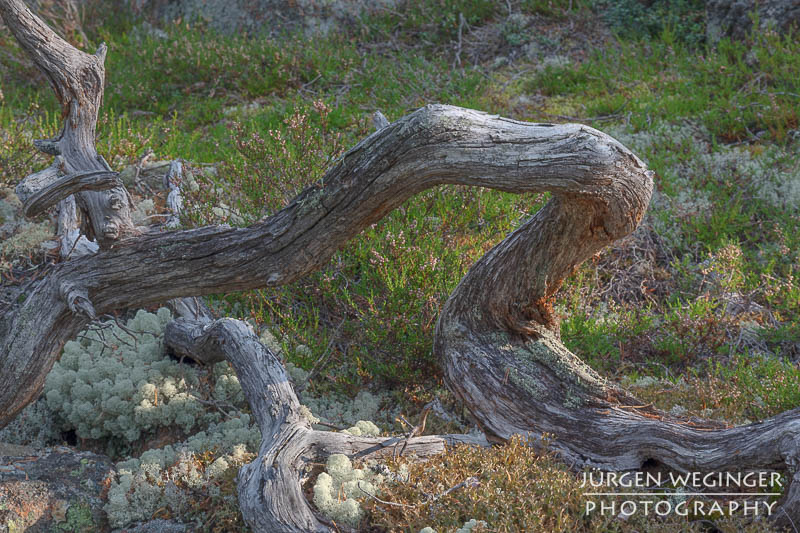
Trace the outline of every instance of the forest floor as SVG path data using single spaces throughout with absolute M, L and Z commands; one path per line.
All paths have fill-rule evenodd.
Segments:
M 800 405 L 800 237 L 800 40 L 768 32 L 753 32 L 742 42 L 705 43 L 701 18 L 691 2 L 670 2 L 669 24 L 578 1 L 567 8 L 536 0 L 514 2 L 425 0 L 364 17 L 357 26 L 323 37 L 223 36 L 197 25 L 173 24 L 156 29 L 120 15 L 87 18 L 81 31 L 63 30 L 74 43 L 90 51 L 102 41 L 108 45 L 106 94 L 98 127 L 98 150 L 116 170 L 179 158 L 193 169 L 198 186 L 189 192 L 185 226 L 222 222 L 241 226 L 265 217 L 323 174 L 330 161 L 372 131 L 370 115 L 378 109 L 391 121 L 433 101 L 469 107 L 529 122 L 581 122 L 611 134 L 641 157 L 657 175 L 651 209 L 637 230 L 586 262 L 563 285 L 556 304 L 564 344 L 599 372 L 631 389 L 642 401 L 676 414 L 745 425 Z M 546 202 L 546 195 L 513 195 L 475 188 L 440 187 L 418 195 L 352 240 L 323 270 L 287 287 L 216 296 L 208 300 L 217 314 L 247 319 L 272 333 L 288 363 L 314 374 L 307 388 L 317 396 L 336 394 L 352 398 L 366 390 L 412 422 L 425 404 L 437 399 L 460 423 L 430 415 L 428 433 L 470 428 L 469 418 L 445 387 L 431 346 L 439 309 L 466 271 L 482 255 Z M 770 531 L 766 524 L 738 516 L 605 516 L 586 514 L 580 479 L 548 454 L 536 453 L 516 442 L 489 450 L 455 449 L 444 459 L 408 466 L 412 482 L 386 485 L 379 499 L 407 505 L 386 505 L 365 496 L 363 530 L 417 531 L 426 526 L 449 533 L 471 519 L 486 521 L 472 531 Z M 54 134 L 60 119 L 51 89 L 6 32 L 0 37 L 0 286 L 28 280 L 58 254 L 40 244 L 53 238 L 53 214 L 22 222 L 10 190 L 21 177 L 49 163 L 32 149 L 31 140 Z M 165 194 L 141 182 L 131 190 L 137 200 L 154 200 L 141 209 L 143 217 L 159 214 Z M 453 491 L 430 505 L 424 499 L 472 476 L 480 480 L 479 487 Z M 205 530 L 243 530 L 242 522 L 225 514 L 226 522 L 203 520 Z M 399 415 L 381 429 L 401 432 Z M 230 479 L 220 489 L 233 494 Z

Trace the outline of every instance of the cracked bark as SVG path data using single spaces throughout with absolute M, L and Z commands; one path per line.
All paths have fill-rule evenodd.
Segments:
M 674 419 L 640 403 L 633 396 L 599 376 L 562 345 L 549 304 L 564 278 L 586 259 L 635 228 L 646 210 L 652 189 L 652 175 L 630 151 L 606 134 L 582 125 L 529 124 L 452 106 L 430 105 L 391 123 L 377 119 L 380 128 L 339 159 L 320 183 L 308 188 L 278 213 L 248 228 L 213 227 L 138 235 L 124 215 L 130 204 L 124 190 L 78 192 L 83 209 L 108 210 L 111 221 L 91 220 L 102 251 L 58 264 L 22 301 L 0 308 L 0 428 L 40 393 L 45 377 L 65 342 L 86 326 L 92 314 L 159 303 L 168 299 L 288 284 L 323 266 L 345 242 L 420 191 L 441 184 L 480 186 L 511 192 L 551 192 L 549 203 L 474 265 L 443 306 L 433 342 L 449 388 L 461 398 L 492 439 L 502 441 L 519 432 L 537 442 L 547 433 L 550 444 L 569 464 L 613 470 L 636 469 L 652 459 L 678 471 L 763 468 L 786 471 L 791 482 L 774 519 L 781 526 L 800 521 L 798 478 L 799 409 L 792 410 L 760 423 L 726 429 Z M 312 431 L 298 415 L 297 399 L 279 363 L 240 322 L 191 320 L 182 323 L 186 348 L 225 357 L 233 363 L 264 437 L 258 459 L 241 470 L 239 483 L 241 511 L 255 531 L 322 531 L 328 529 L 303 498 L 300 486 L 304 461 L 331 453 L 361 454 L 390 449 L 391 442 Z M 94 149 L 94 128 L 102 87 L 102 54 L 87 56 L 58 39 L 17 0 L 0 0 L 0 15 L 47 75 L 65 109 L 66 127 L 54 142 L 69 174 L 108 169 Z M 424 455 L 441 450 L 447 438 L 422 436 L 408 446 Z

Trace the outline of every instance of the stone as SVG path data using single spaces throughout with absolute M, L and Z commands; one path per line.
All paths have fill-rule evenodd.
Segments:
M 92 532 L 110 530 L 103 508 L 106 490 L 115 471 L 112 461 L 108 457 L 63 446 L 47 448 L 38 451 L 30 447 L 0 444 L 0 507 L 0 533 L 23 531 L 30 533 L 57 531 Z
M 774 28 L 777 32 L 786 33 L 792 28 L 800 29 L 800 3 L 795 0 L 708 0 L 706 5 L 707 21 L 706 37 L 710 43 L 715 43 L 724 37 L 728 37 L 739 40 L 745 38 L 747 34 L 752 28 L 751 14 L 757 9 L 760 29 Z

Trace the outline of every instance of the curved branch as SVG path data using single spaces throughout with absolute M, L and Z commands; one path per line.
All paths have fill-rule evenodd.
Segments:
M 62 176 L 57 166 L 51 166 L 44 170 L 29 176 L 17 185 L 16 190 L 18 196 L 23 204 L 24 216 L 33 217 L 72 195 L 87 190 L 106 190 L 122 186 L 117 173 L 105 170 L 94 170 L 86 172 L 76 172 Z
M 625 147 L 601 132 L 582 125 L 529 124 L 449 106 L 431 105 L 387 125 L 346 153 L 318 184 L 307 189 L 280 212 L 250 228 L 208 227 L 195 230 L 137 236 L 130 222 L 130 205 L 125 189 L 79 193 L 78 202 L 88 214 L 103 251 L 58 265 L 25 299 L 0 310 L 0 428 L 36 397 L 63 344 L 85 326 L 92 315 L 161 302 L 167 299 L 287 284 L 323 266 L 346 241 L 420 191 L 441 184 L 480 186 L 518 193 L 550 191 L 551 202 L 475 264 L 442 309 L 433 348 L 443 361 L 446 384 L 463 400 L 490 435 L 501 440 L 519 432 L 538 439 L 546 433 L 554 436 L 553 446 L 574 465 L 629 470 L 652 458 L 678 470 L 773 468 L 789 471 L 792 482 L 776 519 L 779 524 L 800 518 L 800 490 L 794 481 L 798 467 L 799 409 L 757 424 L 724 430 L 690 425 L 639 405 L 635 398 L 597 375 L 561 344 L 550 304 L 563 279 L 588 257 L 634 229 L 645 212 L 652 189 L 652 173 Z M 325 529 L 304 502 L 297 478 L 306 451 L 351 450 L 383 444 L 329 434 L 322 438 L 300 419 L 297 401 L 280 367 L 250 336 L 230 325 L 215 329 L 239 375 L 264 436 L 259 463 L 243 469 L 240 478 L 243 510 L 257 531 L 313 531 Z M 94 150 L 94 129 L 102 90 L 104 46 L 93 57 L 77 51 L 53 34 L 18 0 L 0 0 L 0 15 L 51 81 L 65 110 L 66 123 L 59 139 L 37 144 L 45 152 L 59 155 L 58 167 L 65 174 L 110 169 Z M 255 352 L 263 373 L 236 355 Z M 297 517 L 286 515 L 285 500 L 305 508 Z M 286 487 L 284 500 L 273 491 Z
M 407 442 L 406 450 L 422 458 L 438 454 L 448 445 L 459 443 L 489 444 L 468 435 L 425 436 L 410 439 L 361 437 L 326 431 L 315 431 L 301 414 L 300 405 L 281 363 L 273 353 L 259 342 L 257 337 L 246 323 L 231 319 L 221 319 L 210 323 L 201 321 L 193 326 L 184 321 L 185 330 L 194 345 L 203 347 L 202 352 L 215 359 L 228 359 L 233 365 L 262 435 L 262 444 L 257 458 L 241 468 L 237 479 L 240 507 L 245 519 L 255 532 L 289 532 L 330 531 L 324 520 L 317 516 L 304 496 L 302 485 L 310 463 L 323 461 L 331 454 L 340 453 L 355 457 L 378 457 L 392 454 Z
M 136 233 L 130 214 L 132 207 L 127 193 L 102 157 L 97 154 L 94 143 L 97 118 L 104 88 L 106 45 L 101 45 L 95 54 L 87 54 L 78 50 L 62 39 L 26 7 L 22 0 L 0 0 L 0 14 L 11 32 L 49 81 L 62 107 L 63 127 L 58 138 L 34 141 L 35 146 L 42 152 L 56 157 L 54 164 L 47 169 L 28 177 L 17 185 L 17 192 L 24 204 L 26 215 L 33 216 L 75 193 L 77 202 L 88 214 L 92 231 L 101 247 L 108 247 L 119 239 Z
M 221 226 L 141 236 L 106 251 L 58 265 L 17 310 L 9 312 L 5 321 L 11 332 L 0 339 L 2 363 L 16 379 L 0 389 L 0 425 L 6 424 L 27 401 L 15 393 L 19 387 L 38 392 L 62 344 L 77 333 L 86 323 L 69 314 L 56 289 L 63 279 L 86 290 L 98 315 L 122 308 L 148 305 L 179 297 L 287 284 L 323 266 L 346 241 L 418 192 L 442 183 L 485 186 L 506 191 L 567 193 L 584 203 L 600 198 L 611 177 L 623 170 L 647 187 L 652 182 L 643 165 L 621 145 L 603 133 L 581 125 L 544 125 L 519 122 L 456 107 L 432 105 L 406 116 L 367 138 L 347 153 L 323 178 L 324 186 L 311 186 L 277 214 L 249 228 L 237 229 Z M 536 300 L 522 303 L 521 308 L 536 308 Z M 558 195 L 550 204 L 561 204 Z M 608 232 L 620 231 L 609 224 Z

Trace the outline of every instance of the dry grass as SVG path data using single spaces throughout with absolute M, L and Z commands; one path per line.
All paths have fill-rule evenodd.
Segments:
M 485 449 L 468 446 L 458 446 L 427 462 L 408 464 L 408 482 L 395 482 L 384 486 L 378 500 L 369 498 L 364 503 L 372 529 L 368 531 L 417 532 L 428 526 L 440 533 L 451 533 L 471 519 L 486 521 L 486 526 L 473 529 L 475 533 L 486 531 L 501 533 L 534 532 L 563 533 L 592 532 L 651 533 L 716 531 L 753 533 L 775 531 L 765 524 L 718 516 L 713 519 L 698 520 L 696 516 L 682 517 L 674 514 L 663 517 L 649 516 L 640 513 L 623 520 L 610 513 L 586 513 L 587 489 L 581 487 L 582 475 L 573 472 L 549 452 L 538 452 L 516 436 L 508 444 Z M 612 498 L 596 499 L 610 504 Z

